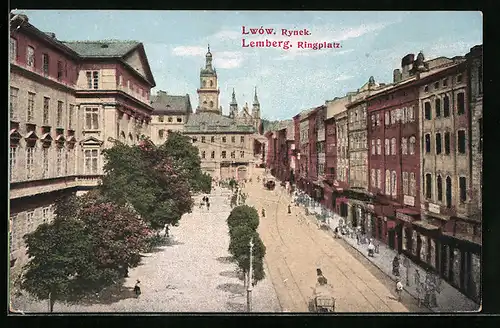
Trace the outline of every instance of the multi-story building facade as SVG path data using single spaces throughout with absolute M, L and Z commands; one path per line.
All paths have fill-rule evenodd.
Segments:
M 133 133 L 132 143 L 137 141 L 140 134 L 148 135 L 148 128 L 138 129 L 129 128 L 130 123 L 116 121 L 121 112 L 126 112 L 127 116 L 147 125 L 152 109 L 149 105 L 148 94 L 154 83 L 142 45 L 137 42 L 64 42 L 58 40 L 54 33 L 45 33 L 30 24 L 26 15 L 11 16 L 10 57 L 10 212 L 11 222 L 10 247 L 11 271 L 15 276 L 26 259 L 22 236 L 33 231 L 40 223 L 47 222 L 52 218 L 52 207 L 55 199 L 64 194 L 76 193 L 97 186 L 102 174 L 103 159 L 101 154 L 104 147 L 111 145 L 107 138 L 118 139 L 118 131 Z M 124 80 L 134 86 L 140 86 L 138 93 L 120 89 L 119 81 Z M 130 141 L 122 138 L 125 143 Z
M 288 172 L 287 179 L 292 186 L 295 182 L 295 177 L 296 163 L 297 159 L 296 159 L 295 136 L 295 124 L 293 121 L 289 121 L 286 126 L 286 140 L 288 159 Z
M 188 120 L 184 127 L 183 133 L 192 138 L 194 145 L 198 147 L 200 153 L 202 170 L 210 174 L 213 178 L 220 179 L 234 178 L 245 179 L 251 175 L 258 159 L 255 155 L 255 142 L 258 131 L 254 123 L 242 123 L 234 117 L 222 115 L 222 108 L 219 103 L 218 75 L 212 64 L 213 56 L 209 49 L 205 57 L 205 67 L 200 70 L 200 87 L 197 91 L 199 96 L 199 104 L 195 113 L 189 116 Z M 253 111 L 260 118 L 260 105 L 256 92 L 254 98 Z M 234 108 L 234 97 L 230 107 Z
M 335 121 L 328 111 L 329 108 L 327 104 L 325 119 L 324 123 L 325 127 L 325 172 L 324 187 L 325 206 L 330 210 L 338 212 L 336 202 L 337 197 L 341 191 L 341 189 L 337 190 L 338 184 L 336 181 L 336 164 L 337 160 L 336 139 L 336 128 Z
M 316 143 L 316 154 L 317 160 L 316 171 L 317 173 L 316 184 L 319 188 L 320 196 L 321 194 L 320 201 L 322 204 L 326 204 L 324 196 L 324 181 L 326 178 L 326 133 L 325 128 L 326 106 L 322 106 L 317 108 L 315 115 Z
M 306 190 L 308 183 L 308 178 L 310 155 L 309 130 L 310 126 L 308 118 L 313 109 L 304 110 L 294 117 L 294 121 L 298 122 L 299 131 L 298 138 L 298 145 L 296 146 L 298 150 L 298 175 L 297 179 L 298 187 L 302 190 Z M 297 135 L 296 140 L 297 142 Z
M 151 96 L 150 104 L 154 108 L 150 125 L 151 131 L 151 140 L 158 145 L 164 143 L 168 137 L 168 133 L 171 131 L 175 131 L 182 132 L 185 124 L 193 111 L 191 105 L 190 98 L 188 94 L 184 96 L 168 95 L 165 91 L 159 90 L 156 96 Z
M 477 207 L 473 205 L 477 201 L 476 196 L 472 191 L 471 184 L 472 173 L 471 166 L 471 114 L 468 93 L 467 62 L 462 58 L 456 58 L 450 65 L 423 79 L 420 89 L 420 99 L 422 151 L 421 161 L 422 205 L 422 222 L 442 233 L 426 234 L 416 234 L 420 241 L 416 251 L 420 250 L 420 257 L 426 259 L 429 267 L 436 271 L 448 282 L 474 299 L 479 300 L 480 288 L 479 276 L 481 247 L 479 240 L 480 220 L 471 219 Z M 430 243 L 430 253 L 426 253 L 426 248 Z

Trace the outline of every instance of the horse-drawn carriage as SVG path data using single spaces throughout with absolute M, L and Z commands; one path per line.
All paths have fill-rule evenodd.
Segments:
M 317 274 L 318 276 L 316 285 L 313 289 L 313 298 L 310 302 L 309 306 L 311 312 L 326 313 L 335 311 L 335 299 L 333 296 L 333 291 L 327 280 L 323 275 L 321 269 L 317 268 Z
M 263 181 L 264 187 L 268 190 L 274 190 L 276 185 L 275 179 L 272 177 L 266 177 Z

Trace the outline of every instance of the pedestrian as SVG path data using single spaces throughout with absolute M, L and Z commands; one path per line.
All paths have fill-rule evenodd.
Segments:
M 403 285 L 399 279 L 398 279 L 396 284 L 396 288 L 397 298 L 398 302 L 401 302 L 403 289 Z
M 168 223 L 165 227 L 165 236 L 168 237 L 169 237 L 169 227 Z
M 397 277 L 399 277 L 399 268 L 400 264 L 399 259 L 399 255 L 397 254 L 394 258 L 392 264 L 393 268 L 392 273 Z
M 372 239 L 370 239 L 368 247 L 368 256 L 373 257 L 374 257 L 375 246 L 374 245 L 372 241 Z
M 407 256 L 404 256 L 403 261 L 403 266 L 405 267 L 406 271 L 406 286 L 410 286 L 409 277 L 410 262 Z
M 261 213 L 262 213 L 262 217 L 265 217 L 265 210 L 263 207 Z
M 335 231 L 335 238 L 339 238 L 339 227 L 338 226 L 336 227 L 334 233 Z
M 291 206 L 289 203 L 288 208 L 288 214 L 291 214 Z
M 207 210 L 209 210 L 210 206 L 210 204 L 207 200 L 206 207 L 207 205 Z
M 419 269 L 415 269 L 414 280 L 415 285 L 419 286 L 421 282 L 421 279 Z
M 138 296 L 139 298 L 140 293 L 141 295 L 140 280 L 137 280 L 137 281 L 134 287 L 134 292 L 137 298 Z

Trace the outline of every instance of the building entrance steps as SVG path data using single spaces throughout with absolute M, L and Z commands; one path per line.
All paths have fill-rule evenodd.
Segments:
M 427 307 L 434 312 L 474 312 L 480 310 L 480 305 L 474 302 L 448 283 L 441 279 L 440 292 L 435 294 L 437 307 Z M 341 235 L 345 242 L 360 253 L 380 270 L 396 282 L 397 277 L 392 274 L 392 262 L 397 252 L 381 242 L 378 242 L 378 253 L 373 257 L 368 257 L 368 243 L 359 244 L 355 237 L 352 238 L 345 235 Z M 420 274 L 420 282 L 425 283 L 427 271 L 407 258 L 409 264 L 408 281 L 408 285 L 406 280 L 407 274 L 407 270 L 403 263 L 405 255 L 401 255 L 399 273 L 402 282 L 406 291 L 415 298 L 419 299 L 415 275 L 417 269 Z M 308 207 L 301 205 L 300 206 L 308 209 L 308 219 L 316 221 L 315 214 L 326 213 L 327 217 L 326 222 L 332 231 L 338 226 L 341 219 L 344 223 L 346 220 L 337 214 L 325 208 L 320 204 L 315 203 Z M 419 294 L 424 307 L 425 290 Z

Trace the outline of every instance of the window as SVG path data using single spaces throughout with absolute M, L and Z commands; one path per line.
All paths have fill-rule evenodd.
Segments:
M 30 46 L 27 47 L 26 58 L 26 65 L 29 67 L 34 68 L 35 66 L 35 55 L 34 48 Z
M 118 85 L 121 86 L 123 85 L 123 77 L 124 76 L 120 75 L 118 77 Z
M 11 37 L 10 40 L 10 60 L 12 61 L 16 61 L 17 59 L 17 41 L 16 39 Z
M 448 176 L 446 179 L 446 206 L 449 208 L 451 208 L 452 202 L 452 182 L 450 177 Z
M 396 155 L 396 138 L 392 138 L 391 141 L 391 155 Z
M 449 155 L 451 151 L 451 147 L 450 132 L 445 132 L 444 136 L 445 150 L 445 154 L 448 155 Z
M 99 72 L 97 71 L 87 71 L 86 74 L 87 79 L 87 83 L 88 89 L 98 89 L 99 85 Z
M 172 117 L 168 117 L 167 121 L 170 123 L 173 122 L 173 118 Z
M 204 143 L 205 143 L 205 141 L 206 137 L 204 136 L 201 137 L 201 142 Z
M 465 95 L 463 92 L 457 94 L 457 111 L 458 115 L 461 115 L 465 113 Z
M 71 129 L 72 129 L 72 125 L 74 113 L 74 105 L 70 104 L 69 106 L 68 123 L 68 128 Z
M 49 149 L 47 148 L 43 148 L 42 151 L 42 177 L 45 178 L 49 177 Z
M 437 82 L 435 82 L 434 85 L 434 89 L 439 89 L 439 81 Z
M 99 113 L 98 108 L 85 108 L 85 128 L 88 130 L 98 130 L 99 128 Z
M 380 115 L 378 114 L 376 114 L 376 125 L 379 126 L 380 126 Z
M 425 134 L 425 151 L 426 153 L 430 153 L 431 149 L 431 138 L 430 134 Z
M 403 155 L 407 155 L 408 151 L 407 138 L 402 138 L 401 141 L 401 150 Z
M 410 196 L 416 196 L 416 178 L 415 173 L 411 172 L 410 175 Z
M 371 171 L 371 186 L 374 188 L 376 188 L 376 176 L 375 169 L 372 168 Z
M 60 80 L 62 79 L 63 75 L 63 65 L 62 61 L 58 61 L 57 64 L 57 79 Z
M 235 159 L 236 155 L 235 157 L 235 151 L 232 151 L 230 155 L 231 157 L 231 159 Z
M 98 150 L 96 149 L 88 149 L 84 151 L 84 156 L 85 164 L 84 168 L 85 170 L 85 174 L 97 174 L 98 172 Z
M 17 158 L 17 147 L 10 147 L 9 160 L 9 173 L 10 181 L 12 181 L 13 173 L 16 168 Z
M 424 88 L 424 91 L 427 92 L 429 91 L 429 88 L 427 84 Z
M 446 87 L 448 83 L 448 79 L 447 78 L 443 80 L 442 83 L 443 87 Z
M 35 97 L 35 93 L 28 92 L 28 101 L 27 116 L 27 120 L 28 122 L 32 122 L 34 119 L 34 107 Z
M 377 169 L 377 188 L 380 189 L 381 189 L 382 176 L 381 175 L 381 169 Z
M 462 81 L 462 74 L 458 74 L 460 75 L 457 75 L 456 80 L 457 83 L 461 83 Z
M 26 213 L 26 230 L 25 230 L 27 233 L 32 232 L 33 228 L 34 220 L 34 211 L 30 211 Z
M 385 155 L 390 155 L 390 141 L 389 139 L 385 139 Z
M 34 156 L 35 148 L 33 147 L 27 147 L 26 150 L 26 173 L 27 179 L 29 179 L 33 178 L 34 170 Z
M 56 176 L 60 176 L 61 175 L 62 167 L 62 162 L 63 152 L 64 148 L 57 148 L 56 159 Z
M 467 199 L 466 182 L 466 178 L 464 177 L 459 177 L 459 186 L 460 198 L 460 202 L 464 203 Z
M 376 148 L 375 141 L 373 138 L 371 141 L 371 154 L 374 155 L 376 154 Z
M 403 195 L 409 195 L 409 181 L 408 172 L 403 172 L 403 178 L 402 176 L 403 184 Z
M 458 153 L 463 154 L 465 154 L 466 150 L 466 142 L 465 131 L 463 130 L 459 130 L 457 136 L 457 147 Z
M 158 118 L 159 123 L 160 122 L 164 122 L 164 115 L 160 115 Z
M 424 116 L 426 120 L 431 120 L 432 116 L 431 118 L 431 106 L 430 102 L 425 102 L 424 105 Z
M 43 54 L 42 55 L 42 59 L 43 67 L 42 65 L 43 73 L 43 74 L 48 75 L 49 73 L 49 55 L 45 53 Z
M 245 137 L 244 136 L 240 136 L 240 143 L 244 143 Z
M 410 136 L 409 143 L 409 153 L 410 155 L 414 155 L 415 153 L 415 149 L 416 139 L 413 135 L 411 138 Z
M 435 100 L 435 114 L 436 118 L 441 117 L 441 99 L 437 98 Z
M 397 197 L 397 175 L 395 171 L 392 171 L 391 184 L 391 194 L 394 198 Z
M 56 125 L 59 127 L 63 126 L 62 125 L 63 106 L 63 102 L 62 101 L 58 101 L 57 114 L 57 121 Z
M 372 128 L 375 127 L 376 122 L 375 120 L 375 116 L 373 113 L 371 116 Z M 340 134 L 340 130 L 339 133 L 337 134 Z
M 377 139 L 377 155 L 381 155 L 382 151 L 381 153 L 381 139 Z
M 164 130 L 162 129 L 158 131 L 158 136 L 161 140 L 164 136 Z
M 231 142 L 234 143 L 235 143 L 236 138 L 234 137 L 236 136 L 232 136 L 231 138 Z
M 211 108 L 214 106 L 214 102 L 212 101 L 211 102 L 210 100 L 209 105 Z
M 177 119 L 177 123 L 182 123 L 182 117 L 177 117 L 176 121 Z
M 385 175 L 385 193 L 386 195 L 390 195 L 391 181 L 391 174 L 389 170 L 386 170 Z
M 414 107 L 412 106 L 410 107 L 408 107 L 407 110 L 408 120 L 409 122 L 413 122 L 414 120 Z
M 222 137 L 222 142 L 224 142 L 225 144 L 226 140 L 226 137 L 224 137 L 226 136 Z
M 244 151 L 240 151 L 240 158 L 244 158 L 245 155 Z
M 214 143 L 215 141 L 215 137 L 213 136 L 211 136 L 211 143 Z
M 433 198 L 432 197 L 432 175 L 429 173 L 428 172 L 425 176 L 425 197 L 429 199 Z
M 18 99 L 18 93 L 19 89 L 12 87 L 10 87 L 10 119 L 14 119 L 16 115 L 17 111 Z
M 221 156 L 224 160 L 226 157 L 226 151 L 222 151 Z
M 214 159 L 215 157 L 215 151 L 212 151 L 211 154 L 211 159 Z
M 442 178 L 439 174 L 437 177 L 437 200 L 442 202 L 443 194 Z
M 205 159 L 206 153 L 207 152 L 203 151 L 201 153 L 201 158 L 204 159 Z
M 436 153 L 437 155 L 441 154 L 442 150 L 442 140 L 441 133 L 436 133 L 435 139 L 436 143 Z
M 389 112 L 386 112 L 385 115 L 385 123 L 386 127 L 388 125 L 390 125 L 390 117 Z
M 445 94 L 443 101 L 443 116 L 445 117 L 449 117 L 450 115 L 450 104 L 449 97 L 446 95 Z
M 478 148 L 479 146 L 479 152 L 482 152 L 483 148 L 483 122 L 481 117 L 479 120 L 478 118 L 479 132 L 479 143 Z
M 42 209 L 42 223 L 47 223 L 47 221 L 49 218 L 49 209 L 50 211 L 49 207 L 46 207 Z

